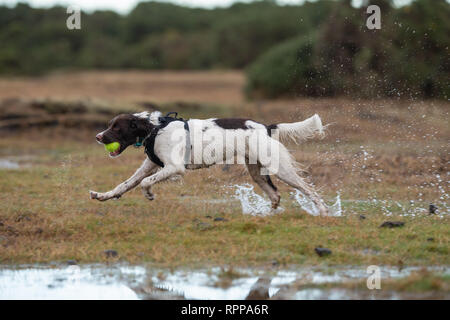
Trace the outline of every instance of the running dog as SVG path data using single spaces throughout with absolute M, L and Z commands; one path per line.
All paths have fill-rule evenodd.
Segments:
M 128 179 L 109 191 L 103 193 L 90 191 L 90 198 L 103 201 L 119 197 L 140 184 L 145 197 L 150 200 L 155 199 L 150 187 L 175 175 L 182 175 L 187 170 L 200 169 L 216 164 L 245 164 L 251 177 L 270 198 L 273 210 L 277 208 L 280 202 L 280 194 L 269 175 L 275 175 L 286 184 L 299 190 L 313 202 L 321 215 L 328 215 L 328 208 L 312 185 L 299 176 L 297 163 L 287 149 L 280 141 L 291 139 L 297 142 L 316 136 L 324 136 L 324 128 L 318 114 L 300 122 L 265 125 L 249 119 L 229 118 L 193 119 L 185 120 L 169 114 L 165 117 L 158 111 L 119 115 L 111 120 L 107 129 L 96 135 L 96 140 L 101 144 L 119 143 L 118 149 L 110 153 L 110 157 L 118 157 L 129 145 L 144 146 L 147 157 L 137 171 Z

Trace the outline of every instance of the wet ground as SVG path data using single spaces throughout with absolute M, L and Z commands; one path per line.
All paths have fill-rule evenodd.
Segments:
M 412 299 L 416 298 L 439 299 L 450 299 L 449 292 L 411 292 L 383 290 L 383 281 L 403 278 L 420 269 L 419 267 L 411 267 L 400 270 L 393 267 L 381 267 L 381 289 L 370 290 L 364 287 L 351 288 L 345 284 L 354 281 L 365 281 L 369 275 L 365 267 L 316 268 L 312 267 L 295 268 L 282 270 L 230 269 L 215 268 L 200 270 L 173 270 L 155 269 L 148 266 L 133 266 L 117 264 L 109 265 L 64 265 L 56 264 L 45 266 L 22 266 L 18 267 L 0 266 L 0 299 L 168 299 L 222 299 L 226 300 L 243 299 L 374 299 Z M 450 275 L 450 269 L 446 267 L 428 267 L 427 269 L 439 274 Z M 331 288 L 328 284 L 334 284 Z
M 270 200 L 265 196 L 258 194 L 255 190 L 253 184 L 243 183 L 244 184 L 224 185 L 222 189 L 225 196 L 223 199 L 211 199 L 207 200 L 194 197 L 190 197 L 189 200 L 221 205 L 224 203 L 237 205 L 239 203 L 243 214 L 257 216 L 267 216 L 284 212 L 284 206 L 289 203 L 293 203 L 309 214 L 315 216 L 319 215 L 319 211 L 315 204 L 301 192 L 295 189 L 291 190 L 289 199 L 282 199 L 281 204 L 276 210 L 272 210 Z M 339 217 L 346 214 L 343 205 L 362 204 L 368 207 L 377 207 L 387 217 L 394 215 L 400 217 L 406 216 L 413 217 L 427 215 L 430 213 L 429 205 L 437 206 L 438 210 L 435 214 L 441 218 L 450 214 L 449 201 L 448 203 L 449 195 L 447 189 L 442 186 L 444 181 L 440 174 L 436 174 L 436 186 L 439 191 L 439 198 L 434 204 L 430 204 L 420 199 L 411 199 L 404 201 L 397 201 L 372 197 L 368 199 L 342 199 L 338 191 L 335 198 L 328 201 L 329 216 Z M 5 170 L 18 170 L 31 167 L 34 157 L 30 155 L 0 157 L 0 171 Z M 176 176 L 173 181 L 180 180 L 180 177 Z M 188 198 L 179 198 L 182 202 Z M 367 154 L 365 150 L 363 154 Z

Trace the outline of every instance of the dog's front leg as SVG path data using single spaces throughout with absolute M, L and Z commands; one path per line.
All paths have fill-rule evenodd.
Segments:
M 168 165 L 166 165 L 163 169 L 152 175 L 142 180 L 141 184 L 142 190 L 146 198 L 150 200 L 153 200 L 153 195 L 150 191 L 153 184 L 163 181 L 176 174 L 183 174 L 185 170 L 184 166 Z
M 101 201 L 105 201 L 114 198 L 120 198 L 123 194 L 137 186 L 143 179 L 147 177 L 156 169 L 157 169 L 157 165 L 148 159 L 145 160 L 139 169 L 128 179 L 114 188 L 113 190 L 103 193 L 99 193 L 94 191 L 90 191 L 90 195 L 91 199 L 95 199 Z

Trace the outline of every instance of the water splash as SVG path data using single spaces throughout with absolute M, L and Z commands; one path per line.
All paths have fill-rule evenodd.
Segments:
M 293 197 L 303 210 L 307 212 L 309 214 L 314 216 L 318 216 L 320 212 L 319 211 L 315 204 L 300 191 L 298 190 L 294 190 L 296 191 L 290 193 L 292 197 Z
M 259 195 L 254 191 L 254 186 L 250 184 L 244 184 L 240 185 L 236 185 L 232 186 L 235 190 L 235 198 L 239 200 L 241 204 L 243 214 L 247 214 L 255 216 L 265 216 L 270 215 L 276 213 L 280 213 L 284 211 L 284 210 L 281 206 L 276 209 L 272 209 L 270 201 Z
M 319 216 L 320 212 L 316 205 L 307 197 L 300 191 L 296 189 L 296 190 L 290 193 L 293 198 L 294 198 L 301 208 L 309 214 L 315 216 Z M 339 192 L 334 204 L 330 206 L 327 206 L 329 210 L 329 216 L 336 216 L 334 217 L 342 216 L 342 206 Z
M 410 217 L 429 216 L 428 204 L 421 201 L 410 200 L 406 202 L 395 201 L 391 199 L 378 199 L 374 196 L 369 197 L 369 199 L 359 199 L 355 200 L 349 199 L 345 200 L 341 200 L 340 194 L 338 193 L 333 204 L 328 206 L 329 212 L 329 216 L 338 217 L 343 216 L 342 201 L 349 204 L 360 203 L 366 205 L 372 209 L 377 209 L 386 217 L 396 216 L 401 217 Z M 234 191 L 233 197 L 240 202 L 243 214 L 247 214 L 255 216 L 265 216 L 283 212 L 284 208 L 280 207 L 275 210 L 271 209 L 271 202 L 267 199 L 257 194 L 254 190 L 254 186 L 250 184 L 226 186 L 230 188 Z M 299 190 L 295 190 L 290 193 L 292 199 L 296 201 L 301 208 L 309 214 L 315 216 L 319 216 L 319 211 L 315 204 Z M 449 205 L 444 201 L 436 202 L 438 209 L 437 217 L 442 218 L 449 215 Z M 448 194 L 443 191 L 441 197 L 448 200 Z
M 328 207 L 328 208 L 330 212 L 330 216 L 336 216 L 334 217 L 342 216 L 343 211 L 342 210 L 342 205 L 341 200 L 339 192 L 336 197 L 335 202 L 334 204 Z

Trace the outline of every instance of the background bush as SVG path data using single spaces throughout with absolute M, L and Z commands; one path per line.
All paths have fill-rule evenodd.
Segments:
M 411 98 L 422 97 L 436 97 L 446 99 L 450 97 L 450 75 L 448 47 L 450 43 L 450 16 L 450 5 L 444 1 L 419 0 L 399 9 L 394 9 L 389 1 L 374 1 L 381 7 L 382 17 L 382 30 L 368 30 L 365 25 L 365 8 L 358 9 L 351 7 L 349 1 L 337 2 L 326 21 L 314 36 L 312 32 L 307 38 L 293 38 L 275 46 L 263 54 L 247 68 L 248 79 L 247 92 L 251 97 L 274 97 L 286 95 L 309 95 L 316 96 L 345 95 L 369 97 L 380 96 L 398 96 Z

